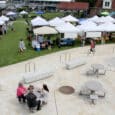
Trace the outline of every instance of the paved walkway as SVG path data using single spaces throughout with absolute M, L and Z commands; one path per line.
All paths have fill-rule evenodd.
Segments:
M 38 111 L 39 112 L 32 113 L 32 115 L 98 115 L 114 115 L 115 113 L 115 99 L 114 101 L 115 93 L 115 82 L 114 84 L 115 78 L 115 73 L 111 71 L 107 71 L 106 76 L 103 76 L 99 78 L 91 77 L 87 77 L 84 73 L 85 70 L 91 66 L 91 64 L 95 63 L 99 63 L 104 64 L 104 60 L 110 57 L 114 57 L 115 54 L 112 52 L 114 45 L 101 45 L 96 47 L 96 53 L 94 56 L 92 55 L 87 56 L 87 52 L 89 47 L 84 47 L 76 48 L 51 54 L 49 55 L 43 56 L 27 61 L 12 65 L 6 67 L 0 68 L 0 78 L 1 76 L 0 85 L 0 114 L 3 115 L 28 115 L 30 114 L 28 110 L 27 105 L 23 104 L 19 104 L 16 98 L 15 94 L 18 82 L 23 79 L 23 73 L 25 73 L 25 66 L 28 62 L 35 63 L 36 65 L 36 71 L 39 71 L 46 68 L 52 68 L 50 67 L 56 68 L 56 70 L 54 76 L 47 79 L 31 83 L 34 85 L 37 86 L 42 86 L 43 83 L 47 83 L 49 87 L 50 91 L 49 100 L 48 104 L 43 107 L 42 110 Z M 98 101 L 96 105 L 91 105 L 89 101 L 78 96 L 78 93 L 83 84 L 87 81 L 92 79 L 94 80 L 95 79 L 102 83 L 103 87 L 105 88 L 107 93 L 105 98 Z M 86 58 L 88 63 L 86 65 L 76 68 L 72 70 L 66 70 L 64 66 L 64 63 L 69 60 L 65 58 L 65 53 L 70 54 L 71 54 L 71 56 L 70 60 L 83 57 Z M 62 86 L 66 86 L 65 85 L 71 86 L 74 88 L 76 92 L 70 95 L 67 95 L 60 93 L 58 89 Z M 60 55 L 64 56 L 63 57 L 60 64 Z M 31 64 L 31 71 L 33 71 L 33 68 Z M 30 84 L 26 84 L 27 87 Z

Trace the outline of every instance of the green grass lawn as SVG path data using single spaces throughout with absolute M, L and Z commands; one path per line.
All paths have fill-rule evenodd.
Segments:
M 45 13 L 41 15 L 34 13 L 36 12 L 32 12 L 29 14 L 29 18 L 31 21 L 32 17 L 41 16 L 46 19 L 49 20 L 56 17 L 63 17 L 64 15 L 64 13 L 60 12 L 55 12 L 49 13 Z
M 80 46 L 80 42 L 81 41 L 77 40 L 75 46 L 63 47 L 59 48 L 55 47 L 51 49 L 53 50 L 49 50 L 45 49 L 47 50 L 38 51 L 34 51 L 28 44 L 28 42 L 26 38 L 27 38 L 27 34 L 26 30 L 27 26 L 24 20 L 20 19 L 18 19 L 18 20 L 14 22 L 14 25 L 15 31 L 8 30 L 7 34 L 2 36 L 2 38 L 0 38 L 0 67 L 12 64 L 26 60 L 36 57 L 47 54 L 58 51 L 67 49 L 75 47 L 79 47 Z M 19 41 L 22 37 L 23 38 L 26 44 L 26 46 L 27 50 L 24 53 L 20 54 L 18 52 L 19 49 L 18 48 Z M 55 39 L 55 35 L 53 35 L 52 38 Z M 108 43 L 110 43 L 109 41 Z
M 60 49 L 56 47 L 51 50 L 46 50 L 48 49 L 39 52 L 35 51 L 29 46 L 28 47 L 28 42 L 26 38 L 28 37 L 26 37 L 27 35 L 26 28 L 27 26 L 24 20 L 20 19 L 22 20 L 18 20 L 14 22 L 14 25 L 15 31 L 8 30 L 7 34 L 2 36 L 2 38 L 0 40 L 0 67 L 7 65 L 13 64 L 18 62 L 33 58 L 39 56 L 54 52 L 61 50 L 63 50 L 68 49 L 68 47 L 63 47 Z M 19 41 L 22 37 L 23 38 L 26 44 L 27 50 L 23 53 L 22 54 L 18 53 L 18 49 L 19 51 L 18 47 Z M 71 48 L 70 46 L 69 49 L 70 47 Z

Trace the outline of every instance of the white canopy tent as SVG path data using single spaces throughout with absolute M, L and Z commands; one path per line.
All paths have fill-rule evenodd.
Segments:
M 48 34 L 57 34 L 58 33 L 56 29 L 52 27 L 47 26 L 43 26 L 43 27 L 36 28 L 33 30 L 35 35 L 38 35 L 43 34 L 41 35 Z
M 88 21 L 94 21 L 99 19 L 100 18 L 96 15 L 90 18 L 88 18 Z
M 80 21 L 76 18 L 70 15 L 66 16 L 62 18 L 60 18 L 66 22 L 78 22 Z
M 102 33 L 100 32 L 95 32 L 90 31 L 86 32 L 86 38 L 91 38 L 95 39 L 100 38 L 102 37 Z
M 0 17 L 0 20 L 5 21 L 5 22 L 10 20 L 9 19 L 9 18 L 3 15 Z
M 37 16 L 37 17 L 31 20 L 32 27 L 33 26 L 44 26 L 49 25 L 48 21 L 47 21 L 43 18 L 42 18 L 39 16 Z
M 74 25 L 73 25 L 68 22 L 69 23 L 66 23 L 62 25 L 55 27 L 57 31 L 58 29 L 59 33 L 64 33 L 68 32 L 73 33 L 77 33 L 77 31 Z
M 95 28 L 97 28 L 97 25 L 94 23 L 90 21 L 87 21 L 87 23 L 84 23 L 81 25 L 76 26 L 76 30 L 77 29 L 80 31 L 95 31 Z
M 104 17 L 107 18 L 105 19 L 109 21 L 107 22 L 110 22 L 115 23 L 115 19 L 110 16 L 109 16 Z
M 4 21 L 0 20 L 0 25 L 4 25 L 6 23 Z
M 115 23 L 115 19 L 109 16 L 105 17 L 101 16 L 103 17 L 93 18 L 87 19 L 94 22 L 98 24 L 110 22 Z
M 101 37 L 101 31 L 97 31 L 99 30 L 97 25 L 96 24 L 92 24 L 88 23 L 90 24 L 85 24 L 77 26 L 75 27 L 81 31 L 80 33 L 79 31 L 80 37 L 81 35 L 82 37 L 86 31 L 86 35 L 85 33 L 86 36 L 84 37 L 88 38 L 92 38 L 95 37 L 93 38 L 100 37 Z M 83 34 L 83 35 L 82 35 L 82 34 Z
M 71 24 L 69 22 L 67 23 L 63 24 L 65 25 L 61 25 L 57 27 L 55 27 L 58 32 L 60 33 L 64 33 L 64 37 L 66 38 L 70 37 L 68 38 L 76 38 L 78 34 L 77 34 L 79 30 L 75 28 L 75 26 Z
M 65 23 L 65 21 L 64 21 L 58 17 L 55 18 L 49 21 L 50 26 L 54 26 L 55 27 L 61 25 Z
M 101 31 L 104 32 L 102 31 L 107 32 L 115 32 L 115 24 L 108 22 L 110 23 L 105 23 L 98 26 L 98 31 Z
M 20 12 L 21 15 L 27 15 L 29 13 L 27 12 L 23 10 L 23 11 Z
M 93 23 L 95 22 L 88 20 L 84 20 L 86 21 L 81 21 L 80 24 L 83 25 L 96 25 L 96 23 Z
M 11 11 L 6 14 L 8 16 L 12 16 L 16 15 L 16 13 Z

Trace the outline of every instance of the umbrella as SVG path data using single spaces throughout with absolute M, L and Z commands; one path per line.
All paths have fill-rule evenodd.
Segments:
M 105 11 L 100 13 L 102 14 L 101 15 L 107 16 L 108 14 L 109 16 L 109 12 Z

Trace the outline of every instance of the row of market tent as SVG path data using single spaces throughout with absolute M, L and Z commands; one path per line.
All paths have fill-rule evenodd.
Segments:
M 57 33 L 57 31 L 60 33 L 72 33 L 76 34 L 84 32 L 115 32 L 115 19 L 109 16 L 103 17 L 94 16 L 94 17 L 83 20 L 85 21 L 80 21 L 80 20 L 70 15 L 67 16 L 62 18 L 56 17 L 48 21 L 43 18 L 39 16 L 35 18 L 32 20 L 31 21 L 32 26 L 34 27 L 39 26 L 33 30 L 35 35 L 40 34 L 50 34 L 50 31 L 52 35 L 53 34 Z M 77 23 L 78 23 L 78 25 L 74 25 Z M 38 27 L 41 26 L 43 27 Z M 51 31 L 52 28 L 52 33 Z M 55 33 L 54 31 L 55 29 Z
M 17 13 L 12 11 L 8 11 L 10 12 L 7 12 L 6 16 L 13 16 L 17 15 Z M 23 12 L 22 10 L 19 14 L 23 15 L 27 15 L 29 13 L 27 12 L 23 10 Z
M 7 23 L 9 21 L 9 17 L 12 16 L 16 16 L 17 14 L 16 12 L 10 11 L 5 15 L 7 16 L 4 15 L 0 16 L 0 25 L 4 25 L 6 21 Z M 21 11 L 19 14 L 22 15 L 29 14 L 25 11 Z
M 31 20 L 31 24 L 33 27 L 33 31 L 35 35 L 42 34 L 52 34 L 63 33 L 67 35 L 68 33 L 70 37 L 71 36 L 77 37 L 78 34 L 80 33 L 80 34 L 84 32 L 115 32 L 115 19 L 110 16 L 102 17 L 95 16 L 90 18 L 88 18 L 84 20 L 82 20 L 82 21 L 71 15 L 67 15 L 69 16 L 61 17 L 63 18 L 56 17 L 48 21 L 45 19 L 39 16 L 38 16 L 35 18 Z M 9 21 L 8 15 L 14 15 L 17 13 L 13 12 L 9 12 L 5 15 L 7 16 L 1 16 L 0 19 L 0 25 L 2 25 L 6 22 Z M 23 11 L 19 13 L 24 14 L 25 14 L 25 11 Z M 34 27 L 36 27 L 38 28 L 34 28 Z

